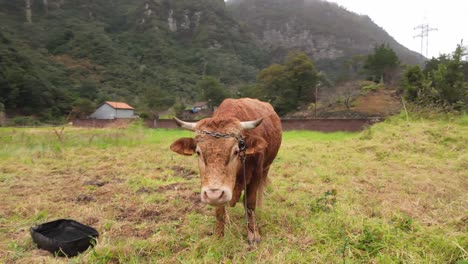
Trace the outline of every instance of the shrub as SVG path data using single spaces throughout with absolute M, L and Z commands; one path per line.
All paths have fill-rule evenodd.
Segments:
M 37 126 L 41 124 L 38 120 L 31 116 L 17 116 L 8 120 L 7 125 L 10 126 Z
M 362 87 L 361 89 L 365 91 L 374 91 L 379 89 L 383 89 L 384 88 L 384 84 L 382 83 L 373 83 L 369 85 L 367 85 Z
M 447 110 L 462 110 L 466 109 L 468 100 L 468 62 L 461 60 L 464 53 L 464 48 L 459 44 L 453 55 L 442 55 L 437 59 L 434 58 L 426 64 L 424 71 L 420 70 L 419 66 L 408 67 L 403 75 L 402 84 L 404 94 L 408 100 L 427 107 L 441 107 Z
M 144 112 L 143 112 L 139 114 L 139 117 L 142 119 L 148 119 L 150 115 L 148 113 Z

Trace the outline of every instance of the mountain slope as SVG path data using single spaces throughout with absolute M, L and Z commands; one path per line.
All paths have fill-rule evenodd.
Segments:
M 190 102 L 200 98 L 195 84 L 206 75 L 215 76 L 228 87 L 237 87 L 242 84 L 255 82 L 258 71 L 273 62 L 283 61 L 286 54 L 292 50 L 303 50 L 311 56 L 318 69 L 325 72 L 332 79 L 338 76 L 344 61 L 356 55 L 369 53 L 375 44 L 386 42 L 391 45 L 404 63 L 417 63 L 419 57 L 401 46 L 367 17 L 354 14 L 336 5 L 316 0 L 232 0 L 226 5 L 223 0 L 26 0 L 20 1 L 0 0 L 0 103 L 4 104 L 8 115 L 36 115 L 47 121 L 65 115 L 75 106 L 85 107 L 89 109 L 105 100 L 125 101 L 141 111 L 155 110 L 154 106 L 166 108 L 178 102 Z
M 198 93 L 194 89 L 197 81 L 205 75 L 216 75 L 225 84 L 254 81 L 259 65 L 266 65 L 266 54 L 257 48 L 251 38 L 241 30 L 238 24 L 225 9 L 224 0 L 181 1 L 159 0 L 149 1 L 117 0 L 76 0 L 20 1 L 0 0 L 0 22 L 2 26 L 0 46 L 0 93 L 0 102 L 4 103 L 8 112 L 28 115 L 47 112 L 61 101 L 65 103 L 47 115 L 56 116 L 69 110 L 72 102 L 77 98 L 84 96 L 97 103 L 103 100 L 123 100 L 144 109 L 148 93 L 183 100 L 195 100 Z M 93 89 L 91 97 L 87 94 Z
M 268 50 L 277 60 L 281 60 L 288 51 L 295 50 L 301 50 L 311 56 L 320 69 L 333 76 L 337 75 L 343 61 L 357 55 L 370 53 L 377 44 L 388 43 L 395 51 L 403 63 L 410 64 L 418 64 L 421 60 L 421 56 L 398 43 L 386 32 L 378 26 L 367 16 L 360 16 L 341 7 L 334 3 L 318 0 L 230 0 L 227 5 L 232 14 L 249 29 L 253 31 L 257 43 Z

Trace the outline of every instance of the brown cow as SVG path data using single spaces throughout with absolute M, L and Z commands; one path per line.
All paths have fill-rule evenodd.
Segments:
M 228 99 L 224 100 L 211 118 L 206 118 L 194 123 L 185 122 L 174 118 L 181 127 L 195 132 L 195 138 L 182 138 L 174 142 L 171 146 L 171 150 L 183 155 L 198 154 L 198 162 L 201 178 L 201 202 L 216 206 L 216 217 L 217 221 L 216 232 L 219 236 L 224 236 L 225 214 L 225 205 L 234 206 L 239 200 L 245 185 L 247 189 L 246 194 L 246 212 L 248 220 L 248 240 L 250 244 L 261 241 L 254 214 L 257 203 L 261 204 L 264 187 L 270 166 L 275 158 L 280 147 L 282 134 L 280 119 L 270 104 L 254 99 L 245 98 L 241 99 Z M 245 179 L 242 159 L 245 154 Z

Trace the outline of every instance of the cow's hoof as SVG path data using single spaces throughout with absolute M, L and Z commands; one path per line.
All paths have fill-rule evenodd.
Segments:
M 217 228 L 215 232 L 215 235 L 220 238 L 224 237 L 224 228 L 220 229 L 222 228 Z
M 261 242 L 261 237 L 258 232 L 259 231 L 254 231 L 256 232 L 249 232 L 248 235 L 248 241 L 249 245 L 253 245 L 258 244 Z

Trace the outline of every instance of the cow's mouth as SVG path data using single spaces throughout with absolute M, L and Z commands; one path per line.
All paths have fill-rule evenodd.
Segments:
M 225 187 L 213 188 L 207 187 L 203 187 L 201 191 L 201 201 L 206 204 L 215 205 L 220 205 L 228 203 L 231 199 L 232 197 L 232 193 L 230 189 Z

